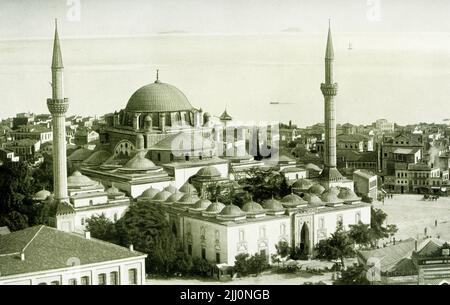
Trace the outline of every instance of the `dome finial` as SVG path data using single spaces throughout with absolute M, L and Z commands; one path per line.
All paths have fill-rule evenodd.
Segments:
M 156 78 L 155 83 L 159 83 L 159 69 L 156 69 Z

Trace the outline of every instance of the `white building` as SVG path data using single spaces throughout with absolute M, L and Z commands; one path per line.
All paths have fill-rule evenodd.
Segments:
M 145 283 L 145 259 L 147 255 L 133 250 L 132 245 L 129 249 L 117 245 L 90 238 L 90 234 L 83 235 L 64 232 L 43 225 L 39 225 L 4 235 L 0 235 L 0 285 L 129 285 Z

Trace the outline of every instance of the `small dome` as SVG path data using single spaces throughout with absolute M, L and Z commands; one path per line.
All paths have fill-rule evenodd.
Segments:
M 322 185 L 318 184 L 315 184 L 309 188 L 309 192 L 312 194 L 321 195 L 325 190 L 325 189 Z
M 108 188 L 106 192 L 109 194 L 116 194 L 121 193 L 117 187 L 113 186 L 109 187 L 111 188 Z
M 147 170 L 155 167 L 155 164 L 151 161 L 143 156 L 142 154 L 138 153 L 138 154 L 129 160 L 123 167 L 124 169 L 137 170 Z
M 305 201 L 299 196 L 295 194 L 291 194 L 284 196 L 281 200 L 282 205 L 288 207 L 295 207 L 297 206 L 306 204 L 307 202 Z
M 319 172 L 323 171 L 322 170 L 320 167 L 315 164 L 311 163 L 309 163 L 304 167 L 308 170 L 311 170 Z
M 329 191 L 335 193 L 337 196 L 340 192 L 340 190 L 336 187 L 331 187 L 330 186 Z
M 139 197 L 142 198 L 151 199 L 155 197 L 160 191 L 159 190 L 152 187 L 144 191 Z
M 100 165 L 108 160 L 111 156 L 111 154 L 107 151 L 103 150 L 100 150 L 96 151 L 85 160 L 84 159 L 83 164 L 88 165 Z
M 199 200 L 195 203 L 194 208 L 199 209 L 205 210 L 206 209 L 211 205 L 212 205 L 212 202 L 210 200 L 206 199 L 201 199 Z
M 280 201 L 277 200 L 272 198 L 264 201 L 263 204 L 264 209 L 274 211 L 280 211 L 284 210 L 284 209 Z
M 264 210 L 262 206 L 258 203 L 251 200 L 251 201 L 246 202 L 242 207 L 242 211 L 249 213 L 253 213 L 264 212 Z
M 156 201 L 165 201 L 173 194 L 171 193 L 163 190 L 163 191 L 158 192 L 152 199 Z
M 351 189 L 347 188 L 341 188 L 339 194 L 338 193 L 338 198 L 342 199 L 345 202 L 352 202 L 359 201 L 362 199 L 356 195 Z
M 219 215 L 226 216 L 244 216 L 245 214 L 238 206 L 231 204 L 226 206 L 225 206 L 219 214 Z
M 67 178 L 68 187 L 83 187 L 95 185 L 96 183 L 86 176 L 82 175 L 79 171 L 75 171 L 72 175 Z
M 323 201 L 315 194 L 308 194 L 308 193 L 302 198 L 307 201 L 309 205 L 324 205 Z
M 92 155 L 93 151 L 85 148 L 78 148 L 70 154 L 67 158 L 70 161 L 83 161 L 90 157 Z
M 172 185 L 168 185 L 170 186 L 166 186 L 164 189 L 164 190 L 172 193 L 173 194 L 174 194 L 178 191 L 176 187 Z
M 184 185 L 180 187 L 179 191 L 185 193 L 197 193 L 197 191 L 195 187 L 191 184 L 188 182 L 187 182 L 183 184 Z
M 152 121 L 152 117 L 151 119 L 150 115 L 146 115 L 148 116 L 145 116 L 145 121 L 148 122 Z
M 43 201 L 47 199 L 51 194 L 48 190 L 42 189 L 34 194 L 33 199 L 37 201 Z
M 203 178 L 209 178 L 220 177 L 221 175 L 219 171 L 216 167 L 212 166 L 208 166 L 201 169 L 197 172 L 196 176 Z
M 209 205 L 205 211 L 209 213 L 218 213 L 222 211 L 225 207 L 226 206 L 222 203 L 217 201 L 215 202 L 214 202 L 210 205 Z
M 296 180 L 292 185 L 292 189 L 304 190 L 308 190 L 312 185 L 313 187 L 313 182 L 310 180 L 303 178 Z
M 170 196 L 169 196 L 165 202 L 168 203 L 174 203 L 179 201 L 185 194 L 181 192 L 178 192 L 174 193 Z
M 199 198 L 196 194 L 188 193 L 183 195 L 178 202 L 178 203 L 183 204 L 195 204 L 199 199 Z
M 343 203 L 343 200 L 339 198 L 338 197 L 336 193 L 332 190 L 330 189 L 328 190 L 322 194 L 320 198 L 321 198 L 323 202 L 324 202 L 328 205 L 341 204 Z

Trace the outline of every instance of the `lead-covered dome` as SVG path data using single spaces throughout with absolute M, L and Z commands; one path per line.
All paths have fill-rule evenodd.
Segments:
M 125 110 L 129 112 L 143 112 L 147 113 L 158 112 L 166 112 L 189 111 L 193 109 L 184 93 L 174 86 L 158 81 L 144 86 L 140 88 L 130 97 Z

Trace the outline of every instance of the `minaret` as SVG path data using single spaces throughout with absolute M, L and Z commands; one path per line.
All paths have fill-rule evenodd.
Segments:
M 325 107 L 324 106 L 325 120 L 325 142 L 324 161 L 325 167 L 321 175 L 324 180 L 332 181 L 343 180 L 342 176 L 336 168 L 336 110 L 334 98 L 337 93 L 337 83 L 334 83 L 334 73 L 333 69 L 334 61 L 334 55 L 331 31 L 331 27 L 329 23 L 327 43 L 325 55 L 325 83 L 322 83 L 320 88 L 324 97 Z
M 52 72 L 52 98 L 47 99 L 47 105 L 52 117 L 53 139 L 53 164 L 54 186 L 54 195 L 57 202 L 67 201 L 68 197 L 67 192 L 67 173 L 66 142 L 65 119 L 65 114 L 68 109 L 69 104 L 68 99 L 63 97 L 63 65 L 59 39 L 57 26 L 57 22 L 55 19 L 55 32 L 53 50 L 52 64 L 51 68 Z

